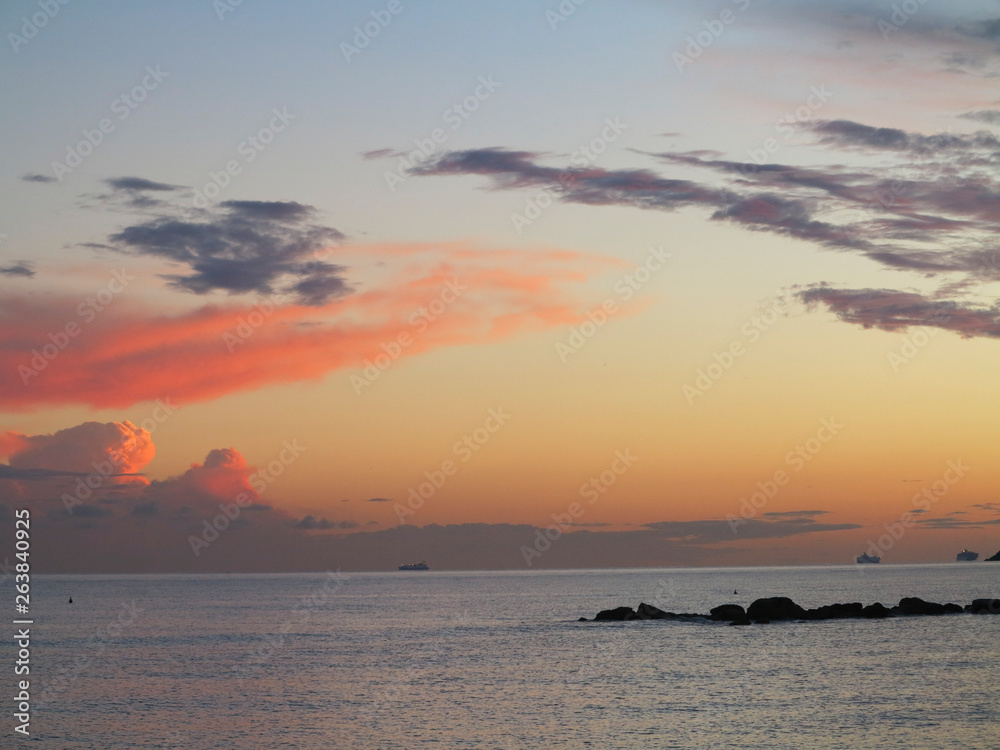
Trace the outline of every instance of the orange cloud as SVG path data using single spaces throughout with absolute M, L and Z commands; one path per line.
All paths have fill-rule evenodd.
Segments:
M 96 313 L 82 317 L 75 300 L 63 295 L 12 295 L 0 300 L 0 408 L 23 410 L 49 404 L 86 404 L 99 408 L 126 407 L 138 402 L 169 397 L 181 403 L 215 398 L 242 390 L 321 377 L 334 370 L 361 366 L 405 333 L 410 339 L 399 356 L 411 356 L 442 347 L 496 340 L 523 332 L 578 322 L 587 306 L 576 301 L 565 289 L 615 264 L 608 260 L 566 251 L 494 251 L 457 243 L 445 245 L 388 245 L 354 249 L 373 276 L 382 278 L 378 287 L 343 297 L 320 307 L 305 307 L 270 298 L 254 304 L 206 305 L 184 313 L 167 314 L 131 299 L 123 299 Z M 386 272 L 384 260 L 407 266 Z

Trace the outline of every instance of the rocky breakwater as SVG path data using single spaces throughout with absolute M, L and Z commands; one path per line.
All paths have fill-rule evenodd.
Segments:
M 643 602 L 635 609 L 625 606 L 599 611 L 592 622 L 617 622 L 637 620 L 678 620 L 728 623 L 734 625 L 764 624 L 776 621 L 811 621 L 841 619 L 879 619 L 914 616 L 931 616 L 968 613 L 975 614 L 1000 614 L 1000 599 L 980 598 L 964 606 L 958 604 L 929 602 L 916 597 L 903 597 L 896 606 L 889 607 L 877 602 L 866 606 L 859 602 L 830 604 L 811 609 L 804 608 L 787 597 L 769 597 L 756 600 L 746 609 L 740 604 L 724 604 L 711 609 L 708 614 L 668 612 Z M 591 621 L 582 616 L 578 621 Z

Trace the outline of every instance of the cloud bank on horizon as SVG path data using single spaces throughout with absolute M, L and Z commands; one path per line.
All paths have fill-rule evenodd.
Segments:
M 8 456 L 8 464 L 0 464 L 0 523 L 13 518 L 8 505 L 30 504 L 34 513 L 34 534 L 45 550 L 40 568 L 49 572 L 96 571 L 108 565 L 103 540 L 122 547 L 117 565 L 141 571 L 252 569 L 269 570 L 275 559 L 285 559 L 284 570 L 314 569 L 318 559 L 337 559 L 344 569 L 378 568 L 401 553 L 398 544 L 407 537 L 415 555 L 442 534 L 461 549 L 473 536 L 493 552 L 492 566 L 525 566 L 523 551 L 545 536 L 545 531 L 528 525 L 492 524 L 401 526 L 377 531 L 358 531 L 363 525 L 350 517 L 336 520 L 310 514 L 298 519 L 272 501 L 260 502 L 272 479 L 266 467 L 254 467 L 234 448 L 215 449 L 179 476 L 151 481 L 139 475 L 156 453 L 150 432 L 127 421 L 120 423 L 88 422 L 47 435 L 26 435 L 10 432 L 0 435 L 0 456 Z M 558 565 L 585 565 L 594 544 L 610 551 L 614 559 L 635 554 L 637 548 L 657 549 L 660 558 L 673 562 L 719 545 L 860 528 L 856 523 L 823 523 L 815 519 L 825 511 L 803 511 L 762 514 L 761 518 L 742 521 L 737 533 L 726 520 L 668 521 L 650 523 L 635 531 L 590 531 L 585 527 L 569 530 L 548 562 Z M 248 548 L 263 545 L 273 554 L 264 561 L 249 565 Z M 533 565 L 552 545 L 526 559 Z M 352 559 L 362 544 L 366 552 Z

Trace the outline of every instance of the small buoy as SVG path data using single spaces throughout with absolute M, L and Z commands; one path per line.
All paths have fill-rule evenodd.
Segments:
M 738 594 L 738 591 L 734 590 L 734 595 Z
M 73 600 L 72 597 L 70 597 L 68 602 L 69 604 L 73 604 Z

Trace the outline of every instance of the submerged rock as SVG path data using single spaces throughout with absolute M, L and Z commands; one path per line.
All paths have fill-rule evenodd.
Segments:
M 978 614 L 1000 614 L 1000 599 L 981 598 L 964 607 L 958 604 L 929 602 L 917 597 L 904 597 L 891 609 L 878 602 L 865 606 L 858 602 L 832 604 L 806 610 L 788 597 L 770 597 L 756 600 L 746 610 L 739 604 L 725 604 L 712 608 L 709 614 L 667 612 L 644 602 L 635 610 L 626 606 L 600 611 L 593 621 L 666 620 L 692 620 L 726 622 L 730 625 L 766 624 L 772 621 L 793 620 L 823 620 L 856 618 L 879 619 L 902 616 L 957 614 L 966 612 Z M 578 621 L 588 621 L 582 616 Z
M 767 621 L 797 619 L 805 619 L 806 610 L 787 597 L 770 597 L 755 600 L 747 610 L 747 618 L 754 621 Z

